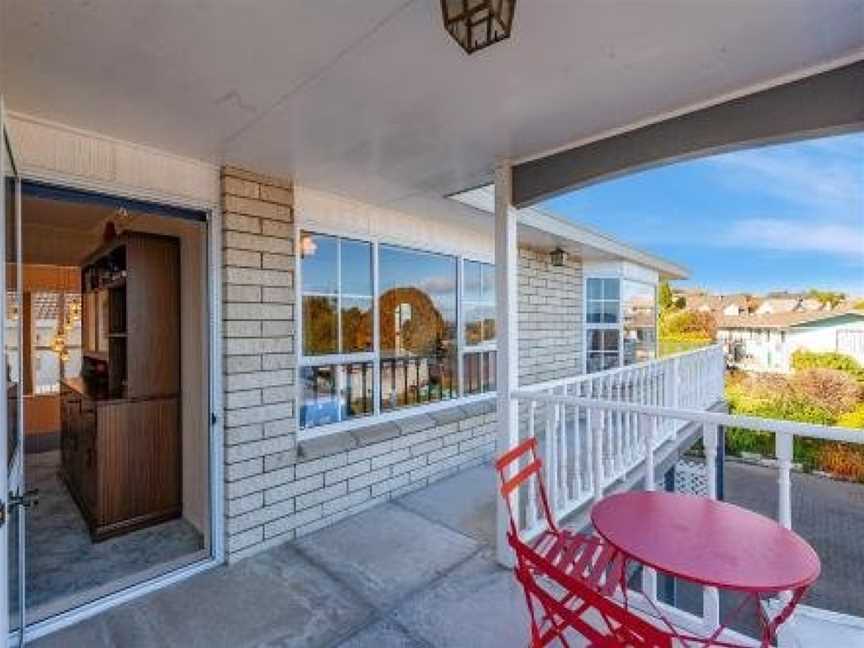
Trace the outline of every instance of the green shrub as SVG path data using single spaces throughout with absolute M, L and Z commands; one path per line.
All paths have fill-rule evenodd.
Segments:
M 835 420 L 835 414 L 829 409 L 804 397 L 791 388 L 781 376 L 759 376 L 746 378 L 729 385 L 726 391 L 731 413 L 774 419 L 831 425 Z M 765 456 L 774 456 L 775 442 L 773 433 L 766 433 L 740 428 L 726 428 L 726 449 L 731 455 L 743 452 L 757 452 Z M 810 439 L 795 438 L 793 453 L 794 460 L 801 463 L 808 469 L 818 466 L 819 453 L 822 442 Z
M 664 313 L 660 319 L 659 325 L 661 338 L 672 339 L 680 341 L 709 341 L 715 339 L 716 329 L 716 321 L 711 313 L 684 310 L 682 311 L 673 311 Z
M 864 368 L 852 357 L 844 354 L 833 352 L 813 352 L 800 349 L 792 353 L 792 366 L 795 370 L 818 369 L 832 369 L 842 371 L 851 375 L 860 382 L 864 382 Z
M 804 369 L 795 372 L 789 380 L 796 397 L 823 409 L 830 411 L 835 417 L 852 410 L 857 406 L 861 393 L 861 388 L 855 378 L 847 372 L 835 369 Z
M 695 339 L 659 338 L 659 353 L 660 357 L 664 357 L 692 350 L 710 345 L 712 341 L 708 339 Z
M 855 409 L 839 416 L 836 421 L 836 425 L 843 427 L 864 429 L 864 404 L 859 404 Z

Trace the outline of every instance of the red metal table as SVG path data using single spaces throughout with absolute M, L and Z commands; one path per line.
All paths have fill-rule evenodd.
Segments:
M 769 621 L 760 613 L 763 629 L 762 644 L 767 645 L 774 637 L 777 627 L 786 620 L 811 584 L 818 578 L 821 568 L 819 557 L 809 544 L 796 534 L 768 518 L 734 505 L 696 496 L 663 492 L 628 492 L 607 497 L 594 506 L 591 515 L 594 528 L 608 542 L 628 558 L 663 573 L 699 584 L 749 594 L 758 602 L 761 595 L 790 591 L 792 595 L 781 613 Z

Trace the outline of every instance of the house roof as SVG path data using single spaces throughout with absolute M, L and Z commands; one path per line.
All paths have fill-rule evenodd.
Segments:
M 760 315 L 722 316 L 717 317 L 717 329 L 783 329 L 790 328 L 850 315 L 864 319 L 864 311 L 854 309 L 848 306 L 840 306 L 831 311 L 798 311 L 775 313 L 769 313 Z
M 693 310 L 697 310 L 707 305 L 712 311 L 721 311 L 728 306 L 732 305 L 736 305 L 742 308 L 747 308 L 755 303 L 758 305 L 759 300 L 747 294 L 739 293 L 741 294 L 715 295 L 685 295 L 686 308 Z
M 776 312 L 792 312 L 798 305 L 801 300 L 794 298 L 768 298 L 763 300 L 759 307 L 771 307 Z

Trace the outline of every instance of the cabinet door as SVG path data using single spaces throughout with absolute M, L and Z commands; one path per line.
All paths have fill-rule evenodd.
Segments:
M 68 409 L 67 428 L 67 458 L 64 464 L 64 468 L 73 488 L 77 489 L 80 482 L 80 464 L 79 460 L 80 446 L 80 412 L 81 402 L 80 397 L 70 398 Z
M 90 511 L 91 515 L 95 517 L 98 525 L 99 519 L 97 496 L 98 472 L 97 442 L 96 438 L 97 430 L 97 415 L 95 410 L 87 410 L 85 407 L 82 411 L 80 426 L 80 449 L 78 461 L 80 462 L 80 493 Z
M 71 447 L 71 433 L 73 410 L 72 395 L 70 391 L 65 389 L 61 391 L 61 457 L 62 465 L 66 471 L 72 458 Z

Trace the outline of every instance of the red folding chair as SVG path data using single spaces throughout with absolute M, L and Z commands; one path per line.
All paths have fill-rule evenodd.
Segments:
M 620 605 L 612 597 L 620 588 L 625 576 L 625 558 L 610 545 L 598 538 L 559 528 L 551 512 L 542 477 L 542 461 L 537 457 L 537 440 L 530 438 L 503 455 L 495 462 L 501 481 L 500 493 L 506 501 L 510 517 L 508 540 L 516 555 L 515 576 L 523 588 L 531 622 L 531 643 L 534 648 L 542 648 L 557 639 L 567 648 L 565 632 L 570 628 L 590 641 L 590 646 L 605 647 L 672 648 L 671 636 Z M 535 490 L 545 522 L 543 531 L 530 542 L 523 541 L 518 534 L 518 511 L 514 511 L 510 495 L 531 479 L 535 479 Z M 508 469 L 515 462 L 518 470 L 512 478 L 507 479 Z M 527 464 L 520 468 L 518 463 L 531 453 Z

